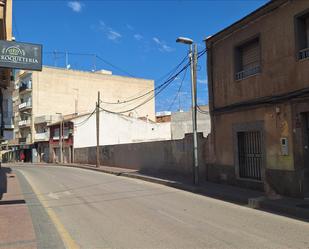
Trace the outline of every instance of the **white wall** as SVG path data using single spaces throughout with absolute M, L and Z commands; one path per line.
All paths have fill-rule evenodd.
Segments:
M 131 117 L 103 112 L 100 112 L 100 145 L 107 145 L 148 141 L 171 140 L 171 132 L 170 123 L 155 123 L 141 120 Z M 74 148 L 79 148 L 92 146 L 96 146 L 96 115 L 94 114 L 89 120 L 82 125 L 81 124 L 89 115 L 78 117 L 73 119 L 74 125 Z
M 193 112 L 190 111 L 186 112 L 178 112 L 172 113 L 171 118 L 171 133 L 172 139 L 183 139 L 187 133 L 192 133 L 193 128 L 192 127 L 192 113 Z M 197 131 L 199 132 L 203 132 L 203 136 L 206 137 L 210 133 L 211 129 L 210 115 L 198 112 L 197 115 Z

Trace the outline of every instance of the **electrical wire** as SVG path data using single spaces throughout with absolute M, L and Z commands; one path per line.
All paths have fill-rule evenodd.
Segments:
M 173 100 L 168 109 L 168 111 L 170 111 L 174 105 L 175 102 L 177 98 L 177 96 L 178 98 L 183 85 L 183 83 L 186 77 L 187 69 L 184 71 L 184 74 L 179 87 L 175 96 Z
M 120 114 L 133 111 L 134 110 L 147 103 L 155 97 L 157 96 L 167 87 L 185 70 L 191 65 L 191 62 L 188 62 L 180 71 L 171 77 L 158 87 L 152 90 L 151 92 L 153 92 L 158 89 L 159 89 L 159 91 L 149 98 L 143 102 L 136 106 L 132 108 L 122 111 L 117 111 L 119 112 L 112 111 L 102 108 L 101 108 L 102 110 L 107 112 L 116 114 Z M 199 58 L 206 53 L 207 50 L 205 49 L 198 53 L 198 58 Z M 182 60 L 182 62 L 178 65 L 181 65 L 182 64 L 184 60 Z
M 153 96 L 152 96 L 143 102 L 136 106 L 132 108 L 122 111 L 116 112 L 105 109 L 101 107 L 99 108 L 102 110 L 106 112 L 116 114 L 120 114 L 133 111 L 134 110 L 147 103 L 151 100 L 157 96 L 171 84 L 181 73 L 185 71 L 184 76 L 182 80 L 180 88 L 178 89 L 178 93 L 179 93 L 186 75 L 187 69 L 191 64 L 189 61 L 181 70 L 172 76 L 171 76 L 164 82 L 159 86 L 148 92 L 152 93 L 154 92 Z M 91 113 L 82 121 L 78 123 L 75 123 L 74 126 L 81 126 L 85 124 L 94 114 L 97 110 L 95 108 L 92 113 Z M 175 67 L 176 71 L 183 63 L 187 58 L 189 56 L 187 56 Z M 199 53 L 198 54 L 198 58 L 199 58 L 204 54 L 206 53 L 206 49 L 205 49 Z M 142 96 L 147 96 L 144 94 L 136 98 L 140 98 Z M 126 101 L 122 103 L 126 103 L 130 101 Z M 159 90 L 160 91 L 156 92 L 155 91 L 159 89 Z M 102 103 L 104 103 L 103 100 Z M 116 103 L 119 104 L 119 102 Z M 201 108 L 200 111 L 202 111 Z
M 78 123 L 74 123 L 74 126 L 81 126 L 87 122 L 94 114 L 96 111 L 96 107 L 84 120 Z
M 46 54 L 60 54 L 64 55 L 66 54 L 70 55 L 83 56 L 89 56 L 94 57 L 98 59 L 108 65 L 119 71 L 124 73 L 129 76 L 134 77 L 135 77 L 134 75 L 123 69 L 118 66 L 115 65 L 107 61 L 107 60 L 96 54 L 85 53 L 81 53 L 65 52 L 61 51 L 53 52 L 47 51 L 43 53 Z
M 149 102 L 151 100 L 157 96 L 173 82 L 178 75 L 179 75 L 190 66 L 190 63 L 187 63 L 186 66 L 185 66 L 177 73 L 166 82 L 167 84 L 164 85 L 159 91 L 149 98 L 143 102 L 136 106 L 132 108 L 122 111 L 117 112 L 108 110 L 103 108 L 100 108 L 104 111 L 111 113 L 118 114 L 130 112 Z
M 200 106 L 198 104 L 197 106 L 197 111 L 203 114 L 209 114 L 209 111 L 202 110 Z
M 118 70 L 123 72 L 132 77 L 137 77 L 132 74 L 117 66 L 116 66 L 113 64 L 107 61 L 101 57 L 97 55 L 95 55 L 96 58 L 102 61 L 106 64 Z
M 169 79 L 172 77 L 171 74 L 175 73 L 175 72 L 185 61 L 188 57 L 188 55 L 186 55 L 178 65 L 168 73 L 164 75 L 170 76 L 169 77 L 169 78 L 161 84 L 153 89 L 137 97 L 132 98 L 124 101 L 116 102 L 111 102 L 101 101 L 101 103 L 106 104 L 113 105 L 118 104 L 122 104 L 126 103 L 131 102 L 144 97 L 158 90 L 162 87 L 164 87 L 164 85 L 168 84 Z M 159 77 L 162 78 L 164 77 Z

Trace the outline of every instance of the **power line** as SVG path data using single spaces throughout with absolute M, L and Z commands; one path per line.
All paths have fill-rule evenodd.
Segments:
M 120 114 L 133 111 L 134 110 L 147 103 L 151 100 L 157 96 L 173 82 L 178 75 L 179 75 L 190 66 L 190 63 L 187 63 L 183 68 L 166 82 L 164 82 L 168 84 L 165 84 L 159 91 L 149 98 L 143 102 L 136 106 L 132 108 L 122 111 L 116 112 L 101 108 L 102 110 L 107 112 L 116 114 Z
M 171 78 L 171 74 L 175 72 L 184 62 L 187 58 L 188 56 L 186 55 L 182 60 L 176 67 L 166 74 L 163 76 L 169 76 L 169 78 L 161 84 L 153 89 L 141 95 L 124 101 L 118 102 L 112 102 L 100 101 L 104 104 L 108 104 L 113 105 L 118 104 L 122 104 L 134 101 L 143 97 L 147 96 L 147 95 L 152 93 L 159 89 L 168 83 Z M 164 77 L 159 77 L 162 78 Z
M 74 126 L 81 126 L 85 124 L 94 114 L 96 111 L 96 109 L 94 109 L 84 120 L 78 123 L 74 123 Z
M 57 51 L 56 54 L 61 54 L 66 55 L 64 54 L 79 56 L 91 56 L 93 59 L 94 55 L 96 59 L 98 59 L 106 64 L 119 71 L 126 74 L 127 75 L 133 77 L 137 77 L 132 74 L 118 66 L 115 65 L 98 55 L 96 54 L 84 53 L 66 52 L 61 51 Z M 46 54 L 55 54 L 55 52 L 53 52 L 47 51 L 43 53 Z
M 177 98 L 178 97 L 179 97 L 180 92 L 183 85 L 183 83 L 186 77 L 187 69 L 185 71 L 179 87 L 175 96 L 171 104 L 168 109 L 169 112 L 172 108 Z
M 139 98 L 142 96 L 144 96 L 148 95 L 149 92 L 154 92 L 154 91 L 159 89 L 159 91 L 149 98 L 143 102 L 136 106 L 127 110 L 116 112 L 101 108 L 103 110 L 107 112 L 116 114 L 120 114 L 133 111 L 134 110 L 147 103 L 162 92 L 168 86 L 174 81 L 177 76 L 178 76 L 191 65 L 189 61 L 179 72 L 174 75 L 164 82 L 159 86 L 152 90 L 147 93 L 133 99 L 132 100 Z M 207 50 L 205 49 L 198 53 L 198 58 L 199 58 L 206 53 Z M 178 68 L 185 60 L 185 59 L 187 56 L 182 60 L 182 62 L 178 64 L 176 68 Z M 127 102 L 123 102 L 121 103 L 126 103 L 130 101 L 125 101 Z M 117 102 L 118 104 L 121 102 Z
M 207 111 L 202 110 L 200 106 L 198 104 L 197 107 L 197 111 L 203 114 L 209 114 L 209 112 Z
M 132 74 L 117 66 L 116 66 L 113 64 L 107 61 L 101 57 L 97 55 L 95 55 L 96 57 L 97 58 L 102 61 L 106 64 L 109 65 L 114 68 L 118 70 L 123 72 L 132 77 L 137 77 Z

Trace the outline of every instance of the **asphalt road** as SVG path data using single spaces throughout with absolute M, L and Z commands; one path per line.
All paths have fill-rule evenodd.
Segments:
M 309 224 L 304 222 L 273 214 L 244 207 L 164 186 L 133 179 L 80 169 L 54 166 L 42 167 L 27 166 L 13 168 L 17 174 L 32 217 L 39 248 L 83 248 L 87 249 L 104 248 L 218 248 L 276 248 L 280 249 L 291 248 L 304 248 L 309 249 Z

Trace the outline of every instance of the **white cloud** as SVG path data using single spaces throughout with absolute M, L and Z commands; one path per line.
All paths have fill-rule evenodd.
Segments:
M 69 1 L 67 5 L 67 6 L 73 10 L 75 12 L 81 12 L 83 5 L 78 1 Z
M 129 24 L 126 24 L 126 27 L 130 30 L 134 30 L 134 27 Z
M 99 22 L 100 26 L 100 30 L 102 30 L 107 38 L 110 40 L 114 41 L 118 41 L 122 36 L 121 34 L 105 24 L 103 21 L 101 21 Z
M 153 41 L 158 45 L 159 49 L 159 51 L 164 52 L 172 52 L 174 49 L 166 44 L 165 42 L 156 37 L 153 37 Z
M 140 34 L 134 34 L 134 38 L 138 41 L 142 40 L 143 38 L 144 37 Z
M 206 79 L 197 79 L 197 82 L 201 84 L 207 84 L 208 82 L 208 80 Z
M 111 30 L 109 30 L 107 34 L 108 39 L 112 40 L 116 40 L 122 37 L 123 36 L 119 33 L 115 31 Z

